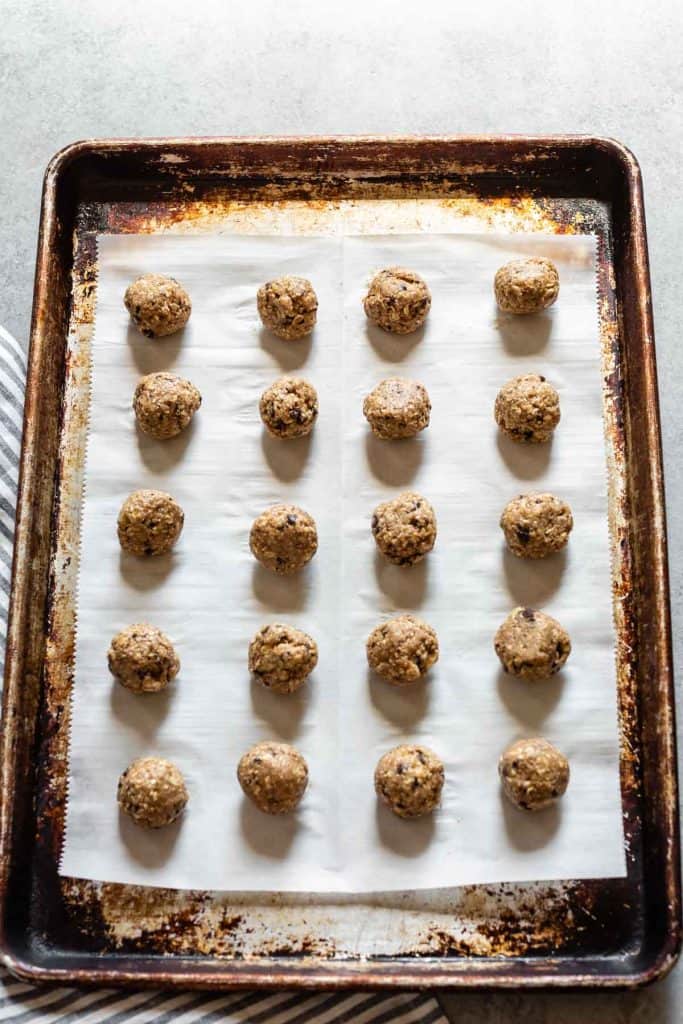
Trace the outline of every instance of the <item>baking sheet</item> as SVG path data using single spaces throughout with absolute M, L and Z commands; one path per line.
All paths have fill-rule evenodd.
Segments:
M 593 238 L 446 234 L 378 237 L 101 236 L 90 437 L 84 502 L 67 825 L 61 872 L 70 876 L 182 888 L 340 892 L 434 888 L 477 882 L 616 876 L 624 874 L 605 472 Z M 575 648 L 564 673 L 536 687 L 502 676 L 491 644 L 497 624 L 516 603 L 539 605 L 558 617 L 571 633 Z M 376 760 L 387 747 L 411 738 L 432 746 L 447 763 L 443 808 L 429 820 L 401 823 L 376 804 L 371 778 Z M 500 751 L 518 735 L 546 734 L 566 752 L 572 764 L 571 787 L 558 809 L 530 817 L 502 802 L 495 768 Z M 441 660 L 423 686 L 397 692 L 368 676 L 363 641 L 376 622 L 403 608 L 414 610 L 434 625 L 441 639 Z M 266 819 L 244 801 L 233 773 L 242 750 L 264 737 L 294 741 L 308 759 L 312 781 L 297 816 Z M 505 554 L 497 523 L 501 508 L 515 493 L 534 488 L 555 490 L 571 503 L 577 520 L 567 554 L 528 566 Z M 118 775 L 131 759 L 151 752 L 171 757 L 185 773 L 192 798 L 181 824 L 147 834 L 119 816 L 114 796 Z M 321 661 L 308 687 L 293 697 L 281 698 L 251 685 L 245 665 L 248 640 L 260 624 L 278 619 L 302 626 L 318 639 Z M 181 655 L 182 673 L 166 694 L 141 699 L 110 681 L 105 654 L 113 632 L 144 618 L 170 633 Z M 280 581 L 255 565 L 247 547 L 250 521 L 268 502 L 294 500 L 317 517 L 320 551 L 303 575 Z M 377 560 L 368 524 L 374 504 L 406 487 L 418 489 L 434 503 L 439 523 L 437 547 L 425 563 L 406 571 Z M 531 370 L 546 374 L 560 389 L 563 419 L 552 446 L 523 450 L 499 437 L 492 419 L 494 394 L 505 378 Z M 435 297 L 428 325 L 418 336 L 395 340 L 367 326 L 359 301 L 372 271 L 400 261 L 425 275 Z M 173 556 L 142 563 L 120 554 L 115 529 L 117 509 L 129 491 L 145 485 L 170 490 L 186 510 L 186 528 Z M 129 402 L 140 373 L 172 368 L 198 384 L 205 402 L 189 433 L 173 442 L 158 443 L 137 434 Z M 427 385 L 434 405 L 431 429 L 416 440 L 390 446 L 369 437 L 361 411 L 362 397 L 380 378 L 395 373 L 415 376 Z M 131 278 L 153 269 L 184 281 L 193 298 L 193 316 L 183 334 L 152 343 L 130 328 L 121 297 Z M 499 317 L 491 293 L 492 274 L 506 258 L 531 252 L 548 254 L 559 263 L 563 289 L 557 306 L 538 318 Z M 311 276 L 320 298 L 320 317 L 312 342 L 289 346 L 260 329 L 253 296 L 262 280 L 286 272 Z M 257 412 L 258 394 L 282 371 L 301 371 L 318 387 L 322 413 L 311 440 L 281 444 L 264 437 Z

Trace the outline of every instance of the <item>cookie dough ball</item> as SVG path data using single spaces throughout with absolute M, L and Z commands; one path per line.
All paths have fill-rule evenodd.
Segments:
M 567 544 L 573 525 L 572 513 L 568 504 L 550 493 L 532 493 L 517 497 L 509 502 L 503 510 L 500 521 L 507 545 L 511 552 L 521 558 L 539 559 L 560 551 Z
M 160 629 L 145 623 L 129 625 L 112 639 L 108 652 L 108 664 L 109 670 L 123 686 L 137 693 L 157 692 L 164 689 L 177 675 L 180 667 L 180 661 L 170 640 Z
M 318 303 L 316 294 L 309 280 L 298 276 L 288 275 L 266 283 L 259 288 L 257 295 L 257 306 L 262 323 L 278 337 L 288 341 L 301 339 L 310 334 L 316 323 Z
M 444 766 L 439 757 L 426 747 L 417 745 L 400 745 L 385 753 L 377 764 L 374 777 L 377 796 L 400 818 L 415 818 L 431 812 L 438 806 L 444 782 Z
M 119 513 L 117 527 L 119 541 L 123 550 L 138 556 L 159 555 L 166 553 L 172 549 L 182 530 L 184 522 L 184 511 L 168 493 L 155 490 L 139 490 L 130 494 L 123 504 Z
M 142 334 L 150 338 L 157 338 L 173 334 L 182 328 L 187 322 L 191 313 L 191 301 L 186 291 L 175 279 L 158 274 L 147 274 L 140 277 L 130 284 L 125 292 L 124 303 L 132 319 Z
M 133 397 L 133 407 L 138 424 L 142 431 L 155 439 L 162 440 L 177 436 L 187 427 L 201 404 L 201 394 L 191 382 L 171 373 L 157 372 L 142 377 L 138 383 Z
M 516 607 L 497 630 L 494 641 L 494 648 L 506 673 L 532 681 L 546 679 L 558 672 L 565 664 L 571 651 L 570 637 L 558 621 L 541 611 L 526 607 Z
M 299 689 L 316 666 L 318 658 L 318 650 L 315 641 L 306 633 L 290 625 L 274 623 L 261 628 L 253 638 L 249 646 L 248 665 L 255 678 L 267 688 L 281 694 L 289 694 Z
M 559 394 L 543 375 L 527 374 L 510 379 L 500 390 L 496 398 L 494 414 L 496 423 L 504 433 L 514 440 L 519 442 L 542 443 L 549 441 L 560 420 Z
M 415 381 L 398 378 L 389 378 L 382 381 L 364 400 L 363 413 L 375 435 L 383 440 L 400 439 L 413 437 L 429 425 L 431 409 L 431 403 L 426 387 Z
M 269 433 L 275 437 L 285 439 L 307 436 L 312 430 L 318 415 L 318 397 L 315 389 L 306 379 L 295 377 L 282 377 L 264 391 L 260 399 L 259 408 L 260 416 Z
M 238 764 L 237 775 L 240 784 L 246 796 L 262 811 L 269 814 L 283 814 L 293 811 L 301 800 L 308 783 L 308 768 L 305 759 L 295 748 L 285 743 L 271 742 L 262 742 L 254 746 L 243 755 Z
M 413 332 L 423 325 L 429 312 L 431 304 L 430 291 L 421 276 L 411 270 L 399 267 L 392 267 L 380 271 L 372 280 L 363 303 L 366 316 L 374 323 L 387 332 L 404 335 Z
M 188 801 L 188 794 L 182 773 L 171 761 L 157 757 L 145 757 L 133 761 L 119 778 L 117 796 L 120 809 L 127 814 L 139 825 L 149 828 L 158 828 L 171 824 L 180 816 Z
M 371 523 L 371 529 L 378 548 L 389 561 L 399 566 L 411 566 L 422 560 L 434 547 L 437 534 L 436 518 L 433 508 L 425 498 L 414 492 L 405 492 L 394 499 L 380 504 L 375 508 Z
M 397 685 L 412 683 L 422 678 L 439 658 L 439 647 L 437 635 L 431 626 L 411 614 L 404 614 L 378 625 L 369 636 L 366 645 L 368 663 L 375 672 L 390 683 Z
M 278 574 L 287 575 L 302 569 L 315 555 L 318 543 L 316 524 L 309 514 L 297 506 L 284 504 L 275 504 L 267 509 L 253 521 L 250 534 L 250 548 L 256 559 L 267 568 Z
M 494 288 L 497 304 L 502 311 L 515 314 L 528 314 L 540 312 L 550 306 L 556 301 L 559 291 L 559 274 L 552 260 L 542 257 L 513 260 L 499 269 L 495 275 Z
M 570 774 L 569 764 L 566 757 L 545 738 L 532 738 L 516 741 L 502 755 L 499 762 L 499 773 L 505 794 L 516 806 L 525 810 L 539 811 L 555 803 L 567 790 Z

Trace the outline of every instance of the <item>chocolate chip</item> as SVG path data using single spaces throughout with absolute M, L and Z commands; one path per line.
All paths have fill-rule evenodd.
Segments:
M 530 531 L 528 527 L 519 525 L 515 527 L 515 531 L 518 539 L 520 543 L 525 544 L 529 542 L 530 538 Z
M 290 525 L 295 525 L 297 521 L 297 516 L 291 513 L 287 515 L 287 523 Z
M 535 621 L 535 610 L 530 608 L 526 607 L 522 609 L 521 614 L 526 620 L 531 622 Z

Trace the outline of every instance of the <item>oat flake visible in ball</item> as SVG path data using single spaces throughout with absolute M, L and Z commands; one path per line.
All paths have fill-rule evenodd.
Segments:
M 504 533 L 507 545 L 511 552 L 520 558 L 539 559 L 557 552 L 566 546 L 573 526 L 572 512 L 568 504 L 550 493 L 530 493 L 511 500 L 506 506 L 501 514 L 500 525 Z
M 363 412 L 375 435 L 383 440 L 401 439 L 413 437 L 429 425 L 431 409 L 431 402 L 426 388 L 416 381 L 399 378 L 389 378 L 382 381 L 364 400 Z
M 508 616 L 497 630 L 494 641 L 494 647 L 504 670 L 512 675 L 529 680 L 544 680 L 557 673 L 565 664 L 571 651 L 571 642 L 568 634 L 558 621 L 541 611 L 526 607 L 517 607 Z
M 515 259 L 499 269 L 495 275 L 494 288 L 497 304 L 502 311 L 514 314 L 528 314 L 540 312 L 553 304 L 557 299 L 559 292 L 559 274 L 553 262 L 545 257 Z
M 290 341 L 302 339 L 311 333 L 316 323 L 318 303 L 317 297 L 310 280 L 291 274 L 266 283 L 259 288 L 257 295 L 257 306 L 262 323 L 281 339 Z
M 439 656 L 439 648 L 437 634 L 431 626 L 411 614 L 403 614 L 378 625 L 369 636 L 366 645 L 367 660 L 370 666 L 377 674 L 394 685 L 400 685 L 412 683 L 422 678 L 437 661 Z
M 267 568 L 278 574 L 286 575 L 302 569 L 316 553 L 318 544 L 316 524 L 309 514 L 297 506 L 284 504 L 277 504 L 270 507 L 254 520 L 250 534 L 250 548 L 256 559 Z
M 434 547 L 437 534 L 436 518 L 433 508 L 425 498 L 414 492 L 404 492 L 394 499 L 380 504 L 375 508 L 371 522 L 371 528 L 378 548 L 389 561 L 399 566 L 412 566 L 424 558 Z
M 133 397 L 133 407 L 138 424 L 143 432 L 158 440 L 169 439 L 178 435 L 187 427 L 201 404 L 201 395 L 197 388 L 189 381 L 171 373 L 157 372 L 142 377 L 138 383 Z
M 523 810 L 536 811 L 542 810 L 555 803 L 565 792 L 569 783 L 570 771 L 568 760 L 556 747 L 544 738 L 521 739 L 513 744 L 502 754 L 499 763 L 499 773 L 505 793 L 512 803 Z
M 494 415 L 496 422 L 503 432 L 515 441 L 533 443 L 543 443 L 549 441 L 560 420 L 560 408 L 558 392 L 544 377 L 536 374 L 526 374 L 514 378 L 506 382 L 496 396 Z
M 158 692 L 166 687 L 176 676 L 181 665 L 171 640 L 159 629 L 146 623 L 139 623 L 128 626 L 112 639 L 108 652 L 108 668 L 123 686 L 135 692 L 144 693 Z
M 244 793 L 261 811 L 270 814 L 282 814 L 290 812 L 299 804 L 308 784 L 308 768 L 305 759 L 294 747 L 285 743 L 273 742 L 262 742 L 254 746 L 243 755 L 238 764 L 237 773 L 238 779 Z
M 292 626 L 279 623 L 274 623 L 264 627 L 256 633 L 249 646 L 248 666 L 255 678 L 267 688 L 281 694 L 289 694 L 299 689 L 316 666 L 318 658 L 318 650 L 315 641 L 306 633 Z
M 171 824 L 180 816 L 188 801 L 188 794 L 182 773 L 171 761 L 157 757 L 145 757 L 133 761 L 120 777 L 118 784 L 117 797 L 121 810 L 127 814 L 139 825 L 150 828 L 158 828 Z
M 407 744 L 395 747 L 380 758 L 375 771 L 375 789 L 378 796 L 399 818 L 414 818 L 432 812 L 439 804 L 444 781 L 444 762 L 433 752 L 424 746 Z
M 161 555 L 171 550 L 182 531 L 184 520 L 184 514 L 181 508 L 169 494 L 155 490 L 139 490 L 132 493 L 124 502 L 118 516 L 117 531 L 120 544 L 125 551 L 138 556 Z
M 315 389 L 306 379 L 295 377 L 282 377 L 264 391 L 260 399 L 259 410 L 262 421 L 271 435 L 283 439 L 299 438 L 308 435 L 312 430 L 318 415 L 318 397 Z
M 191 301 L 186 291 L 175 279 L 158 274 L 146 274 L 130 284 L 125 292 L 124 303 L 131 317 L 141 333 L 150 338 L 167 336 L 180 330 L 187 322 L 191 313 Z
M 408 269 L 400 267 L 392 267 L 379 271 L 372 280 L 363 303 L 366 316 L 385 331 L 397 334 L 407 334 L 413 332 L 423 325 L 429 312 L 431 304 L 431 297 L 429 289 L 420 275 Z

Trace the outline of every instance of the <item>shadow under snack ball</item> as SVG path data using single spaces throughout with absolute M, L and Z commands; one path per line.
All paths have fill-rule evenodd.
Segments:
M 117 526 L 118 537 L 122 549 L 136 556 L 155 556 L 167 553 L 172 549 L 182 530 L 184 522 L 184 512 L 170 494 L 155 490 L 139 490 L 130 494 L 124 502 L 118 515 Z
M 255 558 L 265 567 L 279 575 L 288 575 L 302 569 L 316 554 L 318 543 L 316 523 L 309 514 L 297 506 L 285 504 L 276 504 L 269 507 L 254 520 L 250 533 L 250 548 Z
M 237 777 L 244 794 L 264 813 L 277 815 L 288 813 L 294 810 L 301 800 L 308 784 L 308 766 L 302 755 L 290 744 L 265 741 L 257 744 L 248 750 L 240 759 L 237 770 Z
M 141 378 L 136 387 L 133 399 L 133 407 L 138 425 L 144 433 L 158 440 L 165 440 L 177 436 L 186 428 L 201 405 L 201 394 L 191 382 L 174 374 L 165 372 L 150 373 Z
M 368 637 L 366 647 L 368 664 L 378 675 L 393 685 L 406 685 L 420 680 L 439 659 L 439 647 L 437 635 L 431 626 L 411 614 L 404 614 L 393 618 L 377 626 Z
M 515 314 L 531 314 L 543 311 L 555 302 L 559 293 L 559 274 L 553 262 L 545 257 L 533 257 L 512 260 L 497 270 L 494 281 L 494 289 L 496 301 L 500 309 L 504 312 Z
M 368 319 L 387 332 L 401 335 L 412 333 L 422 326 L 426 319 L 431 305 L 431 297 L 429 289 L 420 275 L 404 267 L 391 267 L 382 270 L 372 279 L 363 302 L 364 310 Z
M 248 662 L 249 670 L 260 683 L 268 689 L 280 694 L 293 693 L 302 686 L 317 664 L 318 656 L 317 644 L 308 634 L 292 626 L 279 623 L 273 623 L 265 626 L 256 633 L 249 646 Z
M 499 759 L 499 773 L 505 794 L 514 805 L 524 810 L 533 811 L 540 811 L 554 804 L 565 792 L 569 783 L 570 773 L 568 760 L 556 747 L 544 738 L 520 739 L 506 749 Z
M 142 334 L 151 339 L 170 335 L 181 329 L 187 322 L 191 313 L 191 303 L 189 295 L 178 281 L 170 277 L 154 273 L 141 276 L 129 285 L 124 296 L 124 303 L 133 321 Z
M 280 339 L 288 341 L 300 340 L 311 333 L 315 325 L 317 317 L 318 299 L 310 281 L 305 278 L 294 275 L 287 275 L 280 278 L 267 282 L 260 287 L 257 294 L 257 308 L 263 325 L 272 331 Z
M 125 688 L 138 693 L 152 693 L 161 691 L 175 678 L 180 668 L 180 661 L 170 639 L 159 629 L 146 623 L 136 623 L 125 628 L 112 639 L 107 656 L 109 670 Z
M 561 550 L 566 546 L 573 526 L 572 512 L 568 504 L 551 493 L 531 493 L 519 496 L 508 503 L 501 514 L 500 524 L 509 550 L 519 558 L 536 559 L 544 558 Z
M 505 672 L 524 679 L 533 680 L 547 679 L 559 671 L 565 664 L 571 651 L 571 642 L 568 634 L 558 621 L 540 610 L 519 606 L 512 611 L 497 630 L 494 640 L 494 647 Z
M 374 779 L 376 793 L 395 815 L 401 818 L 416 818 L 432 812 L 439 804 L 444 781 L 444 767 L 442 761 L 434 752 L 423 746 L 406 744 L 397 746 L 383 755 L 376 766 Z
M 371 521 L 371 530 L 379 551 L 392 563 L 401 566 L 412 566 L 419 562 L 433 549 L 437 534 L 437 527 L 435 514 L 431 504 L 417 492 L 404 492 L 392 500 L 381 503 L 375 508 Z
M 174 822 L 182 813 L 188 801 L 188 793 L 182 773 L 171 761 L 157 757 L 143 757 L 132 762 L 120 777 L 117 790 L 117 797 L 120 808 L 139 825 L 154 829 L 166 826 Z

